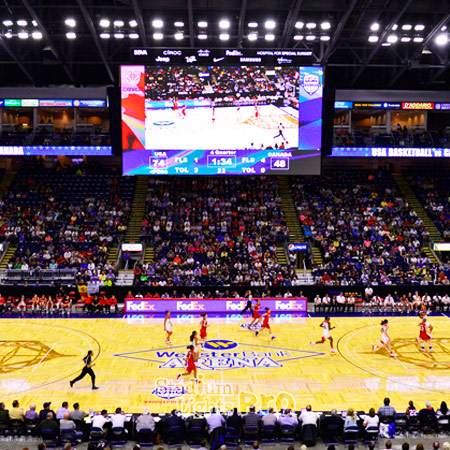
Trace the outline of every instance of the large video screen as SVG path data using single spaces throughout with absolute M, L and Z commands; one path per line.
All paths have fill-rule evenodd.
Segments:
M 123 173 L 127 175 L 157 174 L 178 175 L 203 175 L 288 174 L 316 174 L 320 172 L 320 157 L 322 126 L 323 68 L 309 66 L 211 65 L 169 66 L 137 65 L 139 66 L 121 66 Z

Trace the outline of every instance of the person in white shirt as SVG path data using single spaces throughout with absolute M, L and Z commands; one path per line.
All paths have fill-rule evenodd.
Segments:
M 98 428 L 102 430 L 106 422 L 109 422 L 108 413 L 107 415 L 107 410 L 102 410 L 100 414 L 95 415 L 92 420 L 92 427 L 94 428 Z
M 370 408 L 369 413 L 370 414 L 362 416 L 363 420 L 363 425 L 365 428 L 372 427 L 379 427 L 379 418 L 377 414 L 375 412 L 374 408 Z
M 439 294 L 435 294 L 433 297 L 433 303 L 435 307 L 436 311 L 441 310 L 442 312 L 442 298 Z
M 57 410 L 56 413 L 56 419 L 59 420 L 63 419 L 65 413 L 69 413 L 70 415 L 70 412 L 68 408 L 68 401 L 67 403 L 66 401 L 62 403 L 62 407 Z
M 317 295 L 314 299 L 314 312 L 321 312 L 322 304 L 322 300 L 320 296 L 321 295 Z
M 302 425 L 317 425 L 317 423 L 320 417 L 320 414 L 312 411 L 312 409 L 311 405 L 307 405 L 305 410 L 303 410 L 299 416 L 299 421 L 302 422 Z
M 441 309 L 442 311 L 446 310 L 447 312 L 449 309 L 450 302 L 450 298 L 447 293 L 442 297 L 441 302 L 442 307 Z
M 113 428 L 124 428 L 124 426 L 126 419 L 125 412 L 122 411 L 121 408 L 116 408 L 115 414 L 111 417 L 112 427 Z
M 391 294 L 389 294 L 385 297 L 384 302 L 384 310 L 385 312 L 389 310 L 392 311 L 394 310 L 395 303 L 394 299 Z
M 355 308 L 356 300 L 354 296 L 352 295 L 351 295 L 346 299 L 347 311 L 350 312 L 355 312 Z
M 331 304 L 331 299 L 327 293 L 322 299 L 322 304 L 323 312 L 325 312 L 325 310 L 329 311 Z
M 211 408 L 211 413 L 206 420 L 207 420 L 210 435 L 214 429 L 225 425 L 225 421 L 224 417 L 219 413 L 221 412 L 217 412 L 215 408 Z
M 345 312 L 345 304 L 346 300 L 344 294 L 343 296 L 343 292 L 339 292 L 341 293 L 336 297 L 337 307 L 337 312 Z

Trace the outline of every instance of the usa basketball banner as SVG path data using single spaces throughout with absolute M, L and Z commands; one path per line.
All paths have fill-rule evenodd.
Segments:
M 219 313 L 228 314 L 239 313 L 245 308 L 247 300 L 243 299 L 232 299 L 230 298 L 222 299 L 143 299 L 125 298 L 125 308 L 127 314 L 162 313 L 168 310 L 175 313 L 185 313 L 189 314 L 206 312 L 207 313 Z M 263 308 L 267 307 L 271 309 L 273 313 L 307 313 L 307 298 L 261 298 L 261 304 Z

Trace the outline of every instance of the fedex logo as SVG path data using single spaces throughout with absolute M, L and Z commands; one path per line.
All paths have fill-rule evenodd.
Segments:
M 205 309 L 204 304 L 196 301 L 177 301 L 177 311 L 204 311 Z
M 244 307 L 244 301 L 226 301 L 226 311 L 241 311 Z
M 304 309 L 304 305 L 294 300 L 289 300 L 291 301 L 276 301 L 275 304 L 275 309 L 278 310 L 285 310 L 289 311 L 296 310 L 300 310 Z
M 131 301 L 127 301 L 127 311 L 132 312 L 139 312 L 154 311 L 155 309 L 155 304 L 145 301 L 141 301 L 135 302 Z

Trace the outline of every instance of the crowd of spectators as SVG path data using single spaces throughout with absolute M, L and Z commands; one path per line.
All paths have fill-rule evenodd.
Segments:
M 0 202 L 0 237 L 17 247 L 15 254 L 8 262 L 7 269 L 19 271 L 31 277 L 44 270 L 73 269 L 79 282 L 86 279 L 93 283 L 106 286 L 114 284 L 116 274 L 114 269 L 107 261 L 108 251 L 126 231 L 134 188 L 134 178 L 119 177 L 118 173 L 109 171 L 88 172 L 82 167 L 57 171 L 53 170 L 27 171 L 19 172 L 10 188 L 4 193 Z
M 286 241 L 288 233 L 283 213 L 276 179 L 270 177 L 212 178 L 199 177 L 181 178 L 173 179 L 151 178 L 147 198 L 147 210 L 142 225 L 142 236 L 154 246 L 155 260 L 150 264 L 138 264 L 135 270 L 135 284 L 157 286 L 202 286 L 206 285 L 257 286 L 290 286 L 297 277 L 291 266 L 278 264 L 276 249 L 277 243 L 283 245 Z
M 324 263 L 319 267 L 314 267 L 313 272 L 317 284 L 332 285 L 373 284 L 391 285 L 448 283 L 447 267 L 441 267 L 433 263 L 423 250 L 429 239 L 429 234 L 416 212 L 401 195 L 390 173 L 379 171 L 374 173 L 363 171 L 334 171 L 323 174 L 320 178 L 309 178 L 295 179 L 292 186 L 292 191 L 305 236 L 315 245 L 321 249 Z
M 326 444 L 337 445 L 342 442 L 354 449 L 360 439 L 372 450 L 379 438 L 390 439 L 385 442 L 385 449 L 392 449 L 392 439 L 413 436 L 439 435 L 449 437 L 450 412 L 444 400 L 436 411 L 428 400 L 422 408 L 416 408 L 412 400 L 402 413 L 392 406 L 388 397 L 378 409 L 372 408 L 366 413 L 350 408 L 346 411 L 339 412 L 335 409 L 324 412 L 315 412 L 309 404 L 298 413 L 288 409 L 277 412 L 272 408 L 258 413 L 253 405 L 246 414 L 241 413 L 235 408 L 225 415 L 213 407 L 209 413 L 182 414 L 175 410 L 168 414 L 152 414 L 145 408 L 142 414 L 127 414 L 118 406 L 113 414 L 104 409 L 95 413 L 91 407 L 87 413 L 76 402 L 71 409 L 66 401 L 54 412 L 51 402 L 45 402 L 41 411 L 37 412 L 35 404 L 31 404 L 26 412 L 15 399 L 9 409 L 0 402 L 0 434 L 4 436 L 12 435 L 16 436 L 29 435 L 42 438 L 48 442 L 75 443 L 85 441 L 104 444 L 102 448 L 109 444 L 116 445 L 131 440 L 144 444 L 156 444 L 181 445 L 185 442 L 194 447 L 206 448 L 208 444 L 213 448 L 234 444 L 234 448 L 242 442 L 258 450 L 260 444 L 282 442 L 294 443 L 297 439 L 308 447 L 315 446 L 320 436 Z M 450 450 L 450 443 L 445 441 L 442 445 L 443 450 Z M 434 441 L 433 450 L 440 449 L 440 441 Z M 401 449 L 408 450 L 410 446 L 404 443 Z M 423 450 L 423 445 L 419 444 L 415 450 Z
M 227 103 L 238 105 L 243 103 L 248 104 L 250 100 L 254 100 L 258 103 L 274 102 L 290 93 L 294 97 L 299 84 L 298 71 L 286 66 L 277 70 L 265 67 L 168 67 L 160 68 L 148 67 L 146 73 L 146 97 L 152 100 L 197 99 L 197 98 L 210 99 L 220 104 Z

